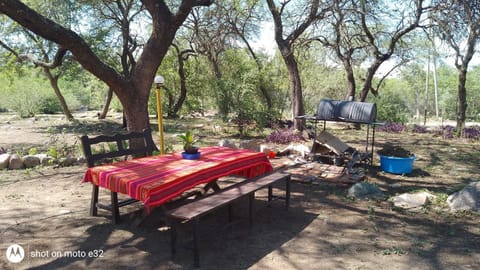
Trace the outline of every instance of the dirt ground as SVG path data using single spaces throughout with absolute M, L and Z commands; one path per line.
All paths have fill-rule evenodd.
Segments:
M 480 215 L 476 213 L 450 213 L 445 203 L 446 196 L 472 181 L 480 180 L 480 143 L 461 140 L 447 140 L 428 134 L 391 134 L 376 132 L 376 148 L 389 141 L 410 148 L 417 156 L 413 173 L 407 176 L 387 174 L 379 171 L 377 158 L 373 168 L 368 170 L 367 181 L 377 184 L 389 196 L 405 192 L 428 190 L 438 198 L 419 211 L 408 211 L 395 208 L 390 201 L 353 200 L 346 197 L 347 187 L 317 181 L 312 183 L 293 182 L 291 208 L 286 211 L 282 200 L 266 205 L 266 191 L 257 192 L 253 227 L 249 226 L 245 201 L 236 202 L 234 211 L 236 215 L 234 223 L 228 223 L 226 208 L 205 216 L 200 223 L 200 255 L 201 269 L 480 269 Z M 193 269 L 190 226 L 186 224 L 180 227 L 176 260 L 171 260 L 169 243 L 170 235 L 159 210 L 154 211 L 140 226 L 136 226 L 134 214 L 140 205 L 121 210 L 122 222 L 116 226 L 112 224 L 107 213 L 102 210 L 97 218 L 88 216 L 91 186 L 81 182 L 86 165 L 61 168 L 46 167 L 28 170 L 0 171 L 0 269 Z M 81 132 L 102 133 L 108 125 L 110 133 L 121 128 L 110 123 L 121 123 L 118 117 L 88 125 L 68 124 L 59 119 L 19 119 L 5 114 L 0 116 L 0 147 L 19 151 L 35 147 L 41 150 L 52 137 L 52 130 L 65 133 L 57 141 L 65 140 L 72 143 Z M 332 132 L 347 143 L 362 150 L 366 131 L 339 130 Z M 19 244 L 24 248 L 26 256 L 22 262 L 16 264 L 6 261 L 6 250 L 12 244 Z M 109 200 L 108 193 L 102 192 L 100 200 Z M 82 122 L 89 116 L 75 115 Z M 275 191 L 284 192 L 280 186 Z

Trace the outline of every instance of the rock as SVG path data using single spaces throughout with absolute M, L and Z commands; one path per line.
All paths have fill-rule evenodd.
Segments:
M 220 140 L 218 145 L 223 147 L 236 148 L 238 147 L 232 142 L 227 139 L 223 139 L 221 140 Z
M 255 139 L 253 140 L 245 141 L 241 142 L 239 148 L 246 149 L 258 152 L 260 151 L 260 145 L 265 142 L 264 141 L 259 139 Z
M 85 157 L 81 156 L 82 157 L 78 157 L 76 163 L 79 164 L 83 164 L 87 162 Z
M 39 165 L 40 165 L 40 158 L 34 155 L 27 155 L 23 157 L 22 158 L 23 163 L 25 167 L 26 168 L 33 168 Z
M 384 193 L 375 185 L 370 183 L 364 182 L 359 182 L 361 183 L 357 183 L 348 189 L 348 197 L 352 197 L 358 199 L 367 199 L 371 198 L 380 199 L 384 199 L 385 197 Z
M 34 155 L 37 156 L 40 160 L 40 164 L 43 166 L 48 166 L 52 164 L 53 162 L 53 158 L 45 154 L 38 154 Z
M 14 155 L 11 155 L 9 163 L 9 169 L 13 170 L 18 169 L 22 169 L 24 168 L 24 164 L 23 163 L 22 158 L 21 158 L 16 154 L 12 154 Z
M 412 209 L 419 208 L 425 205 L 429 200 L 430 199 L 434 197 L 435 196 L 427 192 L 420 192 L 418 193 L 405 193 L 394 197 L 392 201 L 393 201 L 394 206 L 405 209 Z
M 452 211 L 480 211 L 480 181 L 472 183 L 467 186 L 461 190 L 451 195 L 447 198 L 447 202 L 450 207 Z
M 9 163 L 11 155 L 7 153 L 3 153 L 5 154 L 0 154 L 0 170 L 5 169 L 9 167 Z
M 60 158 L 59 161 L 59 165 L 63 167 L 72 166 L 76 161 L 76 159 L 72 157 L 69 156 L 69 157 Z

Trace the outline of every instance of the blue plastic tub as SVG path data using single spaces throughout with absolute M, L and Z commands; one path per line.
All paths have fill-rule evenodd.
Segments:
M 415 156 L 405 158 L 401 157 L 387 156 L 380 155 L 380 159 L 381 169 L 386 172 L 394 174 L 408 174 L 412 172 L 414 160 L 416 159 Z

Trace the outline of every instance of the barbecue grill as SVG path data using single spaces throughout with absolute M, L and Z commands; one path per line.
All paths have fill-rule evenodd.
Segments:
M 318 142 L 317 133 L 317 126 L 319 122 L 323 122 L 323 134 L 325 134 L 326 126 L 327 122 L 343 122 L 363 125 L 367 125 L 367 130 L 365 144 L 365 152 L 368 155 L 363 155 L 361 159 L 369 159 L 370 166 L 372 164 L 373 152 L 375 137 L 375 126 L 379 124 L 376 121 L 376 104 L 372 103 L 326 99 L 321 99 L 318 105 L 316 113 L 312 116 L 301 117 L 314 123 L 314 146 Z M 311 149 L 313 154 L 315 149 Z M 369 132 L 371 128 L 373 132 Z

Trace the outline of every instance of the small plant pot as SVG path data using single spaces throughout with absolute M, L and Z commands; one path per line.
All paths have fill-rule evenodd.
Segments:
M 394 174 L 407 174 L 411 173 L 413 169 L 413 165 L 414 161 L 417 158 L 414 156 L 408 157 L 404 157 L 386 156 L 380 155 L 380 159 L 381 169 L 386 172 Z
M 191 153 L 183 152 L 181 153 L 183 158 L 183 159 L 194 160 L 199 159 L 201 154 L 201 153 L 197 151 L 196 153 Z

